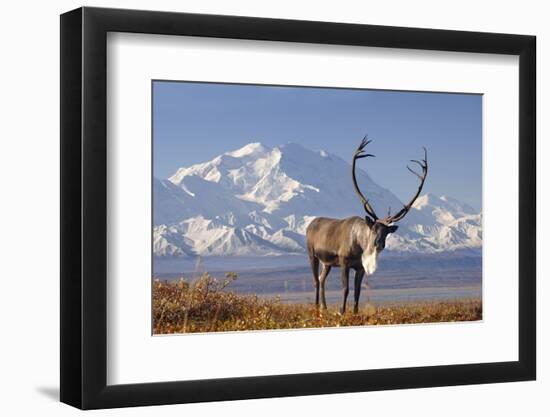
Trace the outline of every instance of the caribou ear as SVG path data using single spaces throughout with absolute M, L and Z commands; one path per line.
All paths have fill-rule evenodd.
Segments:
M 368 226 L 371 227 L 374 225 L 374 221 L 370 218 L 371 217 L 365 216 L 365 220 Z
M 394 233 L 398 228 L 398 226 L 396 225 L 392 225 L 388 227 L 388 233 Z

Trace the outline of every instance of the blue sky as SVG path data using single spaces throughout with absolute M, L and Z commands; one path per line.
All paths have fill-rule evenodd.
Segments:
M 361 161 L 361 165 L 378 184 L 392 191 L 402 200 L 408 200 L 416 188 L 417 179 L 405 169 L 408 161 L 422 157 L 421 145 L 427 147 L 430 171 L 423 191 L 456 198 L 469 204 L 476 209 L 481 209 L 482 163 L 482 95 L 291 87 L 155 81 L 153 85 L 154 161 L 154 176 L 167 179 L 178 168 L 209 160 L 221 153 L 239 148 L 250 142 L 259 142 L 271 147 L 290 142 L 295 142 L 314 150 L 324 149 L 349 161 L 362 137 L 367 134 L 373 141 L 368 148 L 376 157 Z

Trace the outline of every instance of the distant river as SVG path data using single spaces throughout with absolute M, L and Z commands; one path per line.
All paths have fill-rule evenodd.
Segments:
M 395 255 L 383 253 L 379 259 L 379 269 L 368 280 L 369 290 L 362 289 L 361 301 L 366 302 L 368 297 L 372 302 L 379 303 L 438 300 L 450 300 L 460 298 L 482 298 L 482 259 L 478 256 L 449 254 L 411 255 Z M 255 294 L 261 297 L 272 297 L 279 296 L 283 302 L 294 303 L 314 302 L 313 280 L 307 256 L 295 256 L 261 257 L 206 257 L 198 259 L 154 258 L 154 278 L 172 280 L 182 277 L 191 281 L 199 276 L 201 272 L 208 272 L 216 278 L 223 278 L 226 272 L 236 272 L 239 278 L 229 287 L 238 293 Z M 339 268 L 333 268 L 327 280 L 327 301 L 332 303 L 341 301 L 340 272 Z M 350 288 L 353 288 L 353 270 L 350 274 Z M 351 290 L 349 300 L 354 298 Z

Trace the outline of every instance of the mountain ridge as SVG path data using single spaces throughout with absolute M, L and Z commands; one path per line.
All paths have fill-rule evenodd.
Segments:
M 153 179 L 154 216 L 153 251 L 156 256 L 209 256 L 242 255 L 267 256 L 305 252 L 305 230 L 310 221 L 317 216 L 340 218 L 363 214 L 363 208 L 352 187 L 350 177 L 351 165 L 340 157 L 322 150 L 314 151 L 297 144 L 289 143 L 275 147 L 268 147 L 257 141 L 235 150 L 221 154 L 209 161 L 180 168 L 168 179 Z M 387 239 L 387 250 L 392 252 L 433 253 L 451 251 L 463 251 L 480 252 L 482 244 L 481 213 L 451 197 L 428 193 L 420 196 L 407 216 L 399 224 L 401 228 Z M 400 207 L 404 204 L 392 193 L 374 182 L 365 171 L 357 168 L 357 179 L 375 210 L 384 214 L 389 207 Z

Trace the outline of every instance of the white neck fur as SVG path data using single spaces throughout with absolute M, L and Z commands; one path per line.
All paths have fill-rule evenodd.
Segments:
M 377 268 L 377 264 L 378 252 L 376 249 L 372 251 L 364 251 L 361 258 L 362 264 L 365 271 L 366 275 L 370 275 L 374 273 Z

